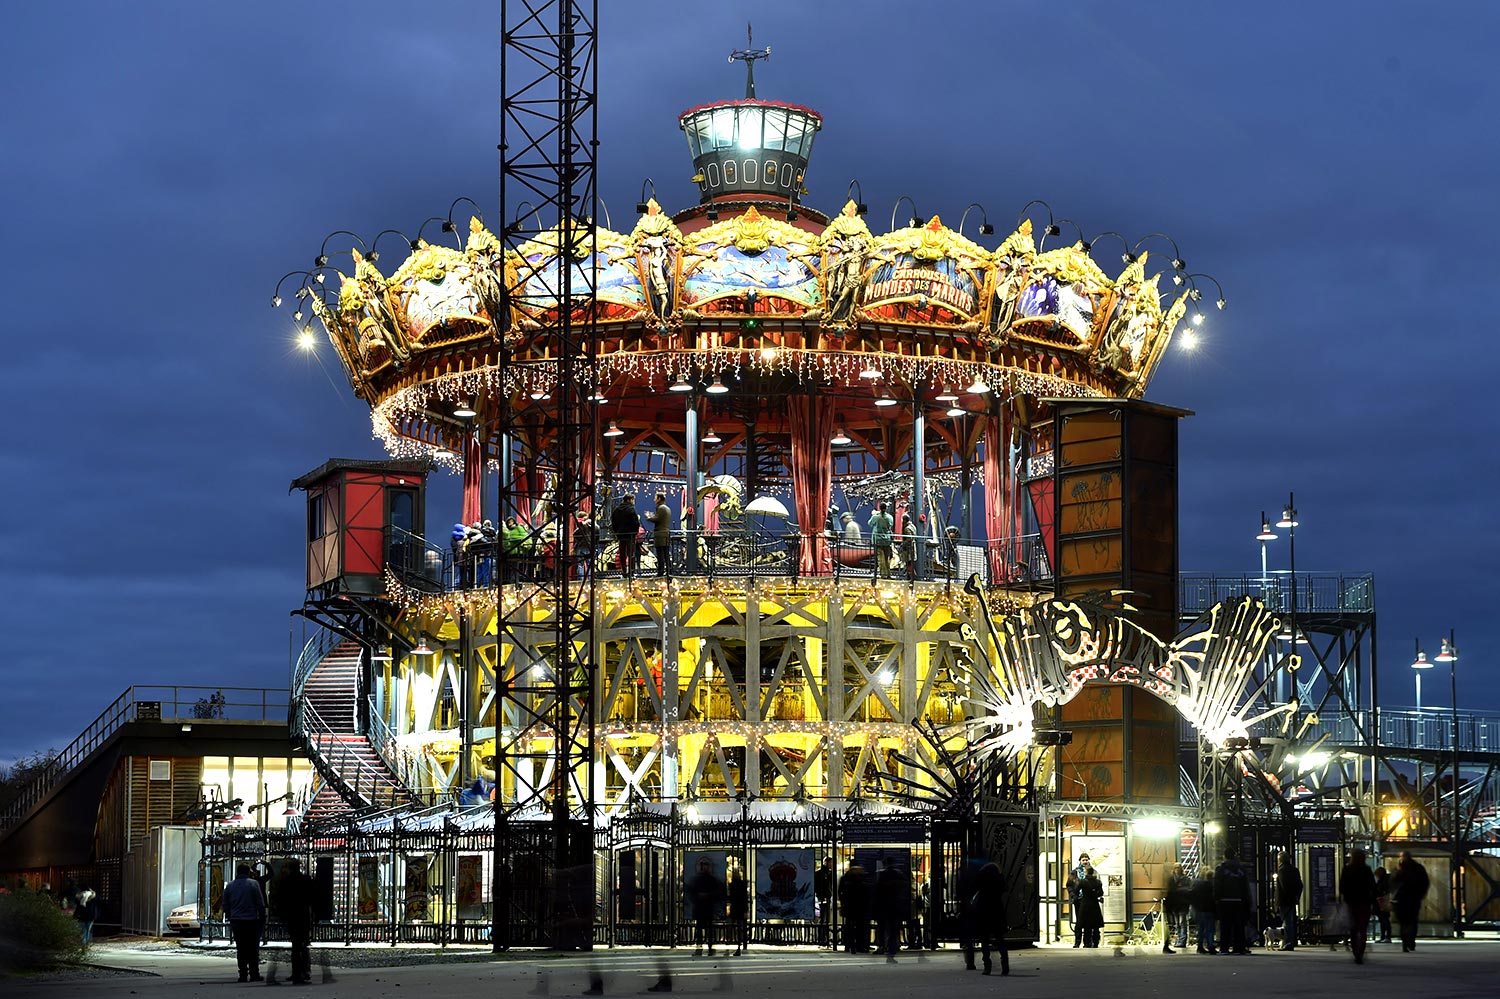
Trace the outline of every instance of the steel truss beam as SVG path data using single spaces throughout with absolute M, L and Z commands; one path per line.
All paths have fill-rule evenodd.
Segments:
M 497 616 L 496 778 L 515 789 L 510 801 L 496 816 L 496 899 L 509 895 L 511 824 L 522 816 L 549 815 L 552 826 L 551 882 L 540 912 L 530 914 L 553 947 L 586 948 L 592 937 L 593 892 L 592 837 L 594 813 L 591 771 L 595 738 L 592 585 L 586 548 L 575 540 L 576 516 L 591 508 L 596 429 L 591 376 L 598 343 L 592 308 L 571 309 L 572 301 L 593 302 L 598 266 L 588 254 L 585 263 L 542 276 L 520 259 L 519 294 L 549 284 L 559 304 L 553 324 L 542 332 L 552 345 L 557 381 L 548 400 L 503 394 L 488 402 L 498 421 L 500 524 L 511 516 L 530 526 L 532 545 L 545 541 L 553 555 L 548 571 L 516 574 L 502 549 L 500 572 L 515 582 Z M 569 250 L 590 248 L 597 205 L 597 0 L 502 0 L 500 178 L 499 195 L 502 238 L 510 252 L 552 229 Z M 552 474 L 549 502 L 539 514 L 533 493 L 535 476 L 545 468 Z M 515 360 L 502 342 L 498 386 L 512 385 Z M 496 950 L 508 946 L 510 921 L 497 918 L 492 936 Z M 563 261 L 577 260 L 578 253 L 563 252 Z

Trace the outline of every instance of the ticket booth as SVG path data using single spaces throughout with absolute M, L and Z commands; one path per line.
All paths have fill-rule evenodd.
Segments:
M 405 571 L 411 563 L 420 564 L 424 551 L 426 464 L 408 461 L 373 461 L 334 459 L 293 481 L 291 488 L 304 490 L 307 498 L 306 584 L 310 597 L 317 599 L 341 594 L 372 595 L 385 592 L 384 573 L 387 564 Z

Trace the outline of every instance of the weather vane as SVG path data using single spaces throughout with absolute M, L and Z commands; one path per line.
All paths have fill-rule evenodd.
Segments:
M 747 49 L 733 51 L 728 58 L 731 63 L 735 61 L 745 61 L 747 68 L 747 74 L 746 99 L 753 99 L 755 95 L 755 86 L 753 68 L 755 61 L 769 58 L 771 53 L 770 45 L 758 50 L 753 48 L 753 24 L 747 21 Z

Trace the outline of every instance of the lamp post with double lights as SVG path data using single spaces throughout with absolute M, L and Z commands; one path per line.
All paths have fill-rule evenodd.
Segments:
M 1463 827 L 1460 806 L 1460 786 L 1459 721 L 1456 680 L 1456 665 L 1459 656 L 1454 631 L 1450 628 L 1450 635 L 1442 641 L 1441 649 L 1434 661 L 1447 664 L 1450 670 L 1452 733 L 1452 827 L 1451 850 L 1451 896 L 1453 931 L 1455 937 L 1463 937 L 1462 925 L 1464 854 L 1462 842 Z

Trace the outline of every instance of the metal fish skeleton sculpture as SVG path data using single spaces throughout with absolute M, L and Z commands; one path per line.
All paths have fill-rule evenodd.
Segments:
M 1114 609 L 1084 600 L 1052 599 L 993 620 L 976 575 L 965 585 L 966 592 L 978 598 L 988 636 L 965 629 L 972 655 L 967 684 L 966 721 L 942 728 L 943 737 L 965 739 L 969 758 L 1022 753 L 1031 745 L 1035 706 L 1053 707 L 1070 701 L 1088 681 L 1105 681 L 1141 687 L 1175 707 L 1211 743 L 1248 734 L 1249 726 L 1297 708 L 1295 700 L 1249 715 L 1265 682 L 1255 676 L 1255 667 L 1281 623 L 1260 600 L 1247 596 L 1214 605 L 1168 645 L 1125 615 L 1130 608 Z M 1283 665 L 1295 670 L 1299 662 L 1294 654 Z

